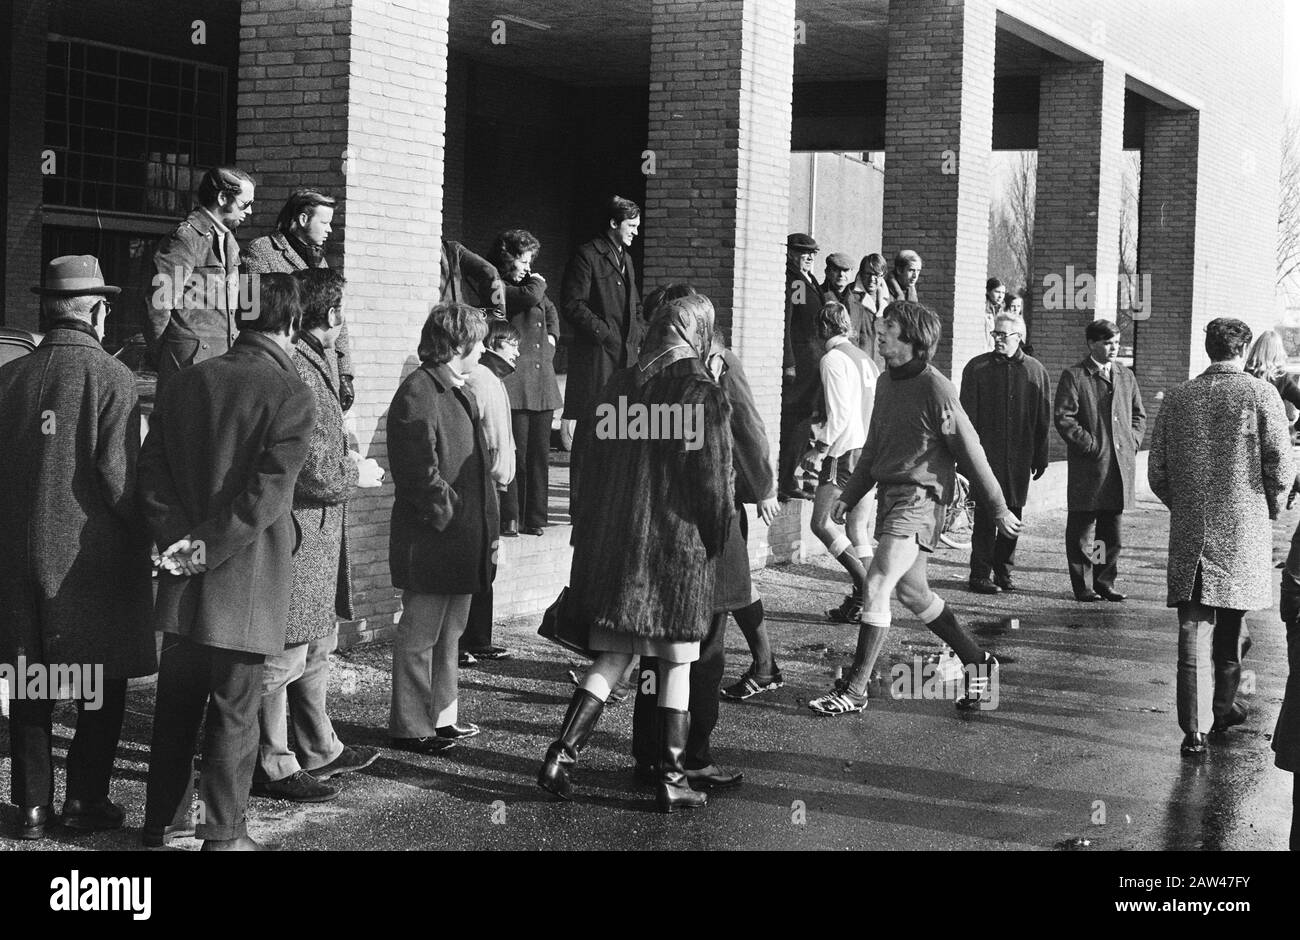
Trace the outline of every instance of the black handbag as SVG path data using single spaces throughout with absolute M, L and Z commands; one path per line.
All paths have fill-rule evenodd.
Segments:
M 554 642 L 568 650 L 589 658 L 595 658 L 589 647 L 590 637 L 590 624 L 577 616 L 576 607 L 569 588 L 566 586 L 545 612 L 537 634 Z

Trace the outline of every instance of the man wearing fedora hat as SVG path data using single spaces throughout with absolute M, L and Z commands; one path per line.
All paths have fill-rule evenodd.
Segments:
M 813 499 L 812 493 L 799 488 L 795 478 L 799 458 L 807 444 L 812 414 L 817 401 L 820 383 L 819 364 L 823 349 L 817 334 L 817 319 L 824 302 L 823 291 L 813 275 L 814 258 L 819 249 L 817 242 L 807 233 L 791 233 L 787 239 L 786 292 L 780 447 L 778 470 L 779 499 Z
M 156 669 L 152 629 L 148 541 L 134 502 L 136 462 L 140 444 L 139 413 L 134 377 L 128 368 L 103 350 L 104 321 L 119 287 L 106 285 L 95 256 L 56 257 L 46 268 L 45 286 L 32 289 L 41 296 L 43 341 L 35 351 L 0 368 L 0 437 L 9 456 L 0 463 L 0 665 L 24 682 L 36 672 L 47 677 L 39 687 L 30 682 L 13 700 L 10 722 L 11 794 L 20 811 L 18 837 L 39 840 L 53 821 L 52 714 L 58 698 L 77 699 L 77 728 L 68 752 L 63 823 L 74 832 L 113 829 L 123 825 L 125 811 L 109 799 L 110 778 L 124 714 L 127 678 L 151 675 Z M 51 676 L 76 677 L 66 691 Z
M 225 353 L 231 347 L 238 329 L 240 249 L 233 232 L 250 216 L 254 200 L 254 181 L 246 172 L 234 167 L 213 167 L 202 176 L 197 193 L 198 204 L 174 230 L 159 241 L 153 256 L 155 274 L 151 282 L 146 326 L 151 354 L 156 358 L 159 389 L 179 370 Z

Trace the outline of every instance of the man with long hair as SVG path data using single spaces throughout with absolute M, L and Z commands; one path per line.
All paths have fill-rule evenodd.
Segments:
M 324 248 L 330 235 L 337 201 L 332 197 L 312 189 L 300 188 L 291 193 L 281 210 L 273 234 L 253 240 L 244 253 L 244 268 L 247 274 L 290 273 L 306 269 L 328 268 Z M 353 366 L 348 328 L 345 322 L 330 353 L 336 357 L 341 409 L 347 413 L 355 399 Z
M 969 468 L 975 488 L 990 507 L 998 529 L 1008 536 L 1018 536 L 1021 524 L 1008 507 L 954 386 L 930 362 L 941 336 L 941 324 L 935 312 L 913 301 L 895 301 L 885 311 L 878 343 L 888 369 L 878 382 L 871 424 L 859 460 L 830 516 L 842 525 L 848 512 L 875 486 L 879 485 L 876 530 L 878 546 L 867 573 L 858 643 L 851 671 L 829 692 L 809 702 L 811 710 L 830 717 L 864 710 L 872 672 L 891 624 L 890 595 L 896 591 L 900 602 L 956 653 L 965 668 L 965 694 L 956 702 L 959 710 L 981 710 L 995 705 L 997 659 L 979 648 L 927 581 L 927 559 L 937 543 L 946 505 L 952 498 L 957 461 Z

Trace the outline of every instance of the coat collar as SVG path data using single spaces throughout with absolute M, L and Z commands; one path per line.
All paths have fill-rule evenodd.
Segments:
M 60 345 L 92 347 L 102 349 L 102 344 L 91 326 L 74 319 L 65 318 L 56 321 L 49 326 L 41 345 Z
M 612 267 L 621 273 L 629 257 L 627 249 L 621 250 L 616 246 L 611 238 L 603 234 L 594 238 L 594 245 Z
M 456 381 L 449 364 L 444 362 L 437 364 L 425 363 L 421 367 L 432 379 L 440 392 L 445 392 L 463 387 L 464 381 Z
M 293 248 L 284 234 L 278 231 L 269 236 L 270 243 L 285 259 L 288 264 L 295 269 L 302 269 L 306 267 L 304 260 Z
M 296 370 L 288 354 L 273 340 L 259 332 L 251 330 L 241 330 L 238 334 L 230 352 L 240 351 L 263 356 L 270 359 L 286 372 L 293 372 L 296 376 Z
M 506 360 L 492 350 L 485 350 L 481 357 L 480 362 L 484 366 L 496 376 L 500 378 L 510 374 L 516 371 L 516 367 L 507 362 Z
M 338 391 L 330 374 L 330 370 L 324 357 L 324 350 L 316 344 L 314 338 L 307 334 L 300 334 L 294 345 L 294 353 L 303 359 L 316 369 L 331 392 L 338 398 Z
M 294 342 L 295 351 L 320 369 L 326 369 L 326 363 L 324 349 L 307 334 L 300 334 Z
M 210 237 L 216 226 L 212 217 L 203 208 L 195 207 L 186 218 L 184 224 L 187 224 L 204 237 Z
M 1204 371 L 1201 375 L 1216 374 L 1223 374 L 1240 373 L 1244 374 L 1243 369 L 1229 362 L 1213 362 Z
M 1100 373 L 1100 367 L 1090 354 L 1079 364 L 1091 375 L 1096 375 Z M 1122 364 L 1117 360 L 1112 360 L 1110 363 L 1112 379 L 1120 370 Z

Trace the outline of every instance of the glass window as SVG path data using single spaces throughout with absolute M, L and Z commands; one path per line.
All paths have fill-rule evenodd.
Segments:
M 44 197 L 47 205 L 174 216 L 187 210 L 191 203 L 189 168 L 221 162 L 227 154 L 226 115 L 227 69 L 197 63 L 188 63 L 85 41 L 55 38 L 47 43 L 46 146 L 59 153 L 57 179 L 45 179 Z

